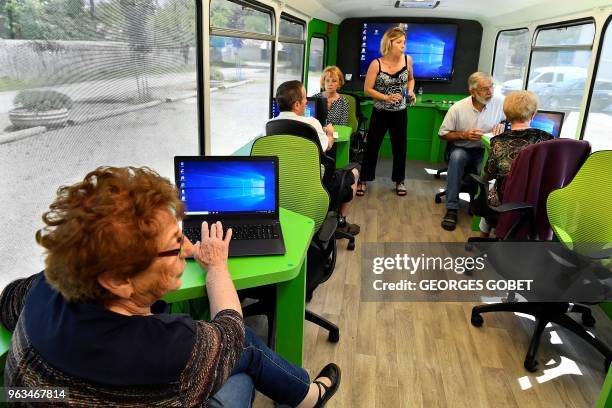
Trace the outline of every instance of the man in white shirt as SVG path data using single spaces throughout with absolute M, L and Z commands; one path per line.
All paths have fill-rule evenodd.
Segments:
M 457 102 L 449 109 L 439 130 L 439 137 L 451 144 L 447 175 L 446 204 L 447 211 L 440 225 L 445 229 L 451 231 L 455 229 L 458 218 L 459 200 L 459 193 L 465 168 L 469 167 L 480 173 L 484 150 L 480 137 L 485 133 L 496 135 L 502 132 L 504 127 L 500 122 L 506 118 L 503 112 L 503 97 L 493 96 L 493 79 L 489 74 L 482 72 L 475 72 L 468 77 L 469 96 Z
M 320 144 L 323 151 L 329 151 L 333 145 L 334 141 L 333 134 L 333 125 L 329 124 L 323 128 L 321 124 L 316 118 L 304 116 L 306 110 L 307 102 L 306 89 L 300 81 L 295 80 L 285 82 L 278 87 L 276 94 L 276 99 L 280 113 L 277 117 L 270 120 L 288 119 L 302 122 L 308 124 L 314 128 L 318 135 Z M 355 224 L 350 224 L 345 220 L 351 206 L 353 198 L 355 194 L 359 177 L 358 169 L 354 168 L 350 171 L 340 170 L 336 170 L 333 179 L 329 184 L 325 186 L 330 195 L 331 203 L 331 207 L 336 209 L 339 205 L 338 230 L 347 232 L 353 235 L 357 235 L 361 228 Z
M 324 129 L 317 118 L 304 116 L 306 111 L 307 101 L 306 90 L 300 81 L 287 81 L 279 86 L 276 95 L 276 100 L 281 114 L 270 120 L 287 119 L 295 120 L 306 123 L 313 127 L 317 132 L 323 152 L 330 150 L 334 143 L 333 132 L 333 126 L 329 123 Z

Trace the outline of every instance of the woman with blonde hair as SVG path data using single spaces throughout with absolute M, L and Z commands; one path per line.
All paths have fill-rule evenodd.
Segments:
M 328 114 L 327 115 L 326 124 L 339 125 L 348 126 L 349 107 L 348 102 L 344 96 L 337 92 L 344 85 L 344 77 L 342 71 L 336 66 L 328 66 L 323 71 L 320 81 L 321 88 L 325 90 L 314 95 L 314 97 L 323 97 L 327 99 Z
M 412 58 L 404 54 L 406 38 L 406 33 L 399 27 L 392 27 L 386 31 L 381 41 L 381 50 L 382 57 L 374 60 L 370 63 L 366 76 L 364 87 L 364 92 L 375 100 L 374 107 L 370 121 L 366 148 L 363 161 L 360 183 L 356 194 L 362 196 L 366 193 L 366 182 L 374 180 L 378 155 L 385 133 L 389 130 L 391 141 L 393 160 L 392 181 L 396 182 L 396 195 L 405 196 L 407 192 L 404 183 L 406 159 L 407 113 L 408 100 L 415 101 L 414 89 L 415 83 L 413 73 Z

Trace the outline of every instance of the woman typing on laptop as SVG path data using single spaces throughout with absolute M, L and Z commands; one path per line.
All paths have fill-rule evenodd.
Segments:
M 5 385 L 12 387 L 59 387 L 69 389 L 65 402 L 76 405 L 183 406 L 246 407 L 252 405 L 253 387 L 279 403 L 301 407 L 322 407 L 339 387 L 340 369 L 329 363 L 312 383 L 305 370 L 286 361 L 269 349 L 243 324 L 241 307 L 227 267 L 228 245 L 231 238 L 231 229 L 224 238 L 222 224 L 202 225 L 202 242 L 192 245 L 183 235 L 178 223 L 183 215 L 183 207 L 171 183 L 148 168 L 125 168 L 101 167 L 90 173 L 79 183 L 59 189 L 57 198 L 43 217 L 46 226 L 36 233 L 37 242 L 46 249 L 45 272 L 10 283 L 0 296 L 0 310 L 3 326 L 14 331 L 5 369 Z M 181 286 L 181 279 L 189 254 L 207 271 L 206 284 L 212 321 L 197 321 L 186 315 L 171 315 L 161 297 Z

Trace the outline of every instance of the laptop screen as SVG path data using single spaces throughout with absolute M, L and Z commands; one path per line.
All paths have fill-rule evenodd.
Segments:
M 175 160 L 175 171 L 180 200 L 185 204 L 186 215 L 236 215 L 247 214 L 276 215 L 278 210 L 277 183 L 277 157 L 240 157 L 236 156 L 226 157 L 219 156 L 209 157 L 185 157 L 177 156 Z
M 317 118 L 316 100 L 313 98 L 309 98 L 307 101 L 306 109 L 304 115 L 304 116 Z M 280 114 L 280 110 L 279 109 L 278 104 L 275 98 L 272 98 L 272 117 L 276 117 Z
M 560 135 L 564 114 L 563 112 L 545 111 L 538 111 L 535 116 L 531 123 L 531 126 L 549 133 L 555 138 L 558 138 Z

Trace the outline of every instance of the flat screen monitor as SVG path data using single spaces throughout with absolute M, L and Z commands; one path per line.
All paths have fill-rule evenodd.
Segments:
M 560 135 L 562 124 L 563 124 L 564 114 L 563 112 L 547 111 L 538 111 L 535 116 L 531 123 L 531 127 L 539 129 L 547 132 L 551 134 L 554 138 L 558 138 Z
M 324 126 L 327 118 L 327 102 L 326 98 L 322 98 L 308 97 L 304 116 L 312 117 L 316 118 L 320 122 L 322 126 Z M 272 98 L 272 117 L 277 117 L 280 113 L 279 107 L 277 102 L 275 98 Z
M 317 115 L 317 107 L 316 98 L 312 98 L 308 97 L 305 113 L 304 117 L 305 116 L 318 118 Z M 277 102 L 275 98 L 272 98 L 272 117 L 277 117 L 280 113 L 279 107 Z
M 457 29 L 457 24 L 450 24 L 392 23 L 379 23 L 363 22 L 360 34 L 360 73 L 362 77 L 366 75 L 370 62 L 380 56 L 380 46 L 381 40 L 386 30 L 394 26 L 398 26 L 406 32 L 406 46 L 405 53 L 413 58 L 414 76 L 416 80 L 427 81 L 451 81 L 453 72 L 453 64 L 456 45 Z

